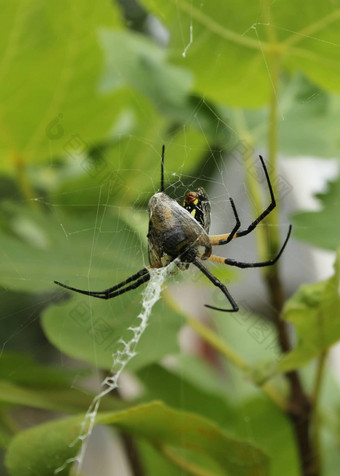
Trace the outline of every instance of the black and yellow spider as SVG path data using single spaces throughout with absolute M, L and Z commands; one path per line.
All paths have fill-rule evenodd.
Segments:
M 215 310 L 227 312 L 236 312 L 239 308 L 226 287 L 201 263 L 204 259 L 241 268 L 270 266 L 279 259 L 289 239 L 292 226 L 290 225 L 284 243 L 276 256 L 270 260 L 252 263 L 243 262 L 217 256 L 212 254 L 212 247 L 229 243 L 232 239 L 244 236 L 250 233 L 276 206 L 275 198 L 267 170 L 262 155 L 260 159 L 266 179 L 271 199 L 269 206 L 245 229 L 238 231 L 241 225 L 233 199 L 229 198 L 236 222 L 234 227 L 230 233 L 218 235 L 208 235 L 210 224 L 210 203 L 203 187 L 194 192 L 189 192 L 186 196 L 182 207 L 164 192 L 164 149 L 163 145 L 161 160 L 161 191 L 155 194 L 150 198 L 148 206 L 149 216 L 148 251 L 150 266 L 145 267 L 127 279 L 116 285 L 103 291 L 89 291 L 77 289 L 55 281 L 58 285 L 75 292 L 102 299 L 111 299 L 137 288 L 150 279 L 149 268 L 163 268 L 179 257 L 177 266 L 181 269 L 187 269 L 192 262 L 210 281 L 222 291 L 229 301 L 232 307 L 231 309 L 222 309 L 206 304 L 205 306 Z

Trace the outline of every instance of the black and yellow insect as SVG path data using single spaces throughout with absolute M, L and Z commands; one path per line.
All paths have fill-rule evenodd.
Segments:
M 240 230 L 240 220 L 233 199 L 229 198 L 235 219 L 235 225 L 230 233 L 218 235 L 209 235 L 210 221 L 210 203 L 207 195 L 203 188 L 187 193 L 182 206 L 164 192 L 164 147 L 163 145 L 161 160 L 161 191 L 155 194 L 150 198 L 148 206 L 149 215 L 148 252 L 150 266 L 145 267 L 124 281 L 103 291 L 89 291 L 77 289 L 55 281 L 58 285 L 75 292 L 102 299 L 111 299 L 137 288 L 150 279 L 149 269 L 165 267 L 177 258 L 179 259 L 177 266 L 181 269 L 187 269 L 191 263 L 196 266 L 226 297 L 231 305 L 231 309 L 224 309 L 209 305 L 204 306 L 215 310 L 227 312 L 238 312 L 238 307 L 225 285 L 220 282 L 201 262 L 208 260 L 241 268 L 262 267 L 273 265 L 280 257 L 289 239 L 292 226 L 290 225 L 285 240 L 278 253 L 274 258 L 266 261 L 249 263 L 221 257 L 212 254 L 212 247 L 227 244 L 233 239 L 249 234 L 276 206 L 275 198 L 269 177 L 263 158 L 259 156 L 261 162 L 270 194 L 271 201 L 267 208 L 244 230 Z

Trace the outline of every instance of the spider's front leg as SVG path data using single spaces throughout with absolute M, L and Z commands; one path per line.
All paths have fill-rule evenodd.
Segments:
M 276 203 L 274 194 L 267 169 L 264 161 L 261 155 L 259 156 L 265 176 L 271 200 L 269 205 L 245 230 L 237 231 L 239 227 L 235 227 L 231 233 L 229 234 L 214 235 L 209 237 L 212 246 L 224 245 L 231 241 L 233 238 L 237 238 L 248 234 L 253 231 L 260 222 L 276 207 Z M 230 199 L 232 204 L 235 217 L 237 222 L 239 221 L 237 212 L 233 203 L 232 199 Z

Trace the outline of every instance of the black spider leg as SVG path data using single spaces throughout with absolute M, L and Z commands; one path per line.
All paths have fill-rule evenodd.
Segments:
M 240 227 L 241 223 L 233 200 L 230 196 L 229 198 L 234 215 L 236 222 L 236 223 L 228 238 L 221 243 L 219 244 L 226 244 L 230 242 L 235 236 L 237 231 Z
M 279 259 L 283 252 L 286 246 L 290 236 L 292 228 L 292 225 L 290 225 L 288 231 L 287 235 L 283 244 L 277 255 L 273 258 L 269 260 L 261 262 L 249 263 L 242 262 L 227 258 L 225 258 L 224 263 L 229 265 L 234 266 L 241 268 L 262 267 L 273 265 Z
M 162 146 L 161 163 L 161 192 L 164 192 L 164 163 L 165 149 L 165 145 Z
M 82 294 L 98 298 L 105 299 L 110 299 L 129 291 L 138 287 L 142 284 L 150 279 L 148 268 L 144 268 L 124 281 L 114 286 L 103 291 L 90 291 L 82 290 L 72 287 L 68 286 L 57 281 L 53 281 L 60 286 L 72 291 Z M 122 289 L 121 288 L 132 281 L 136 281 L 132 284 Z
M 118 296 L 123 294 L 129 291 L 137 288 L 141 285 L 150 280 L 150 274 L 148 273 L 143 276 L 137 280 L 132 284 L 124 288 L 117 291 L 108 293 L 104 295 L 100 294 L 90 294 L 91 296 L 102 299 L 111 299 Z
M 264 161 L 262 156 L 260 154 L 259 157 L 264 171 L 271 199 L 271 202 L 267 208 L 261 213 L 257 219 L 250 224 L 246 230 L 242 230 L 236 234 L 238 235 L 236 236 L 244 236 L 251 232 L 251 231 L 255 229 L 259 222 L 261 221 L 276 207 L 276 203 L 273 190 L 272 187 L 267 169 Z
M 192 263 L 217 287 L 218 287 L 227 298 L 230 303 L 232 307 L 232 309 L 224 309 L 213 306 L 206 304 L 205 303 L 205 307 L 216 310 L 224 312 L 236 312 L 240 309 L 239 308 L 235 301 L 232 297 L 225 285 L 224 285 L 207 269 L 203 266 L 201 262 L 194 260 Z
M 272 187 L 267 169 L 264 161 L 261 155 L 259 157 L 264 171 L 269 191 L 271 199 L 271 201 L 267 208 L 249 225 L 247 229 L 243 230 L 233 234 L 233 231 L 226 240 L 220 240 L 219 245 L 227 244 L 232 238 L 237 237 L 245 236 L 255 229 L 258 224 L 276 207 L 276 203 Z

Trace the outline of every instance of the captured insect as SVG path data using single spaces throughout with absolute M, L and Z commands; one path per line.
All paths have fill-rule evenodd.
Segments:
M 144 268 L 120 283 L 103 291 L 89 291 L 77 289 L 55 281 L 55 283 L 69 290 L 101 299 L 111 299 L 137 288 L 150 279 L 149 268 L 163 268 L 176 259 L 178 268 L 184 270 L 193 264 L 226 296 L 231 306 L 228 310 L 205 304 L 206 307 L 219 311 L 228 312 L 238 312 L 238 306 L 226 287 L 203 265 L 202 261 L 208 260 L 241 268 L 247 268 L 264 267 L 272 265 L 280 258 L 290 237 L 292 225 L 290 225 L 285 239 L 278 253 L 274 258 L 260 262 L 244 262 L 218 256 L 212 254 L 212 247 L 227 244 L 233 239 L 247 235 L 253 231 L 256 227 L 275 207 L 276 203 L 270 179 L 263 158 L 259 156 L 268 187 L 271 201 L 267 208 L 244 230 L 240 230 L 241 224 L 233 199 L 229 198 L 235 221 L 234 227 L 230 233 L 215 235 L 209 235 L 210 221 L 210 204 L 207 194 L 203 188 L 187 193 L 182 206 L 164 192 L 164 160 L 165 148 L 163 144 L 161 159 L 161 191 L 151 197 L 148 204 L 149 219 L 148 242 L 148 253 L 150 266 Z

